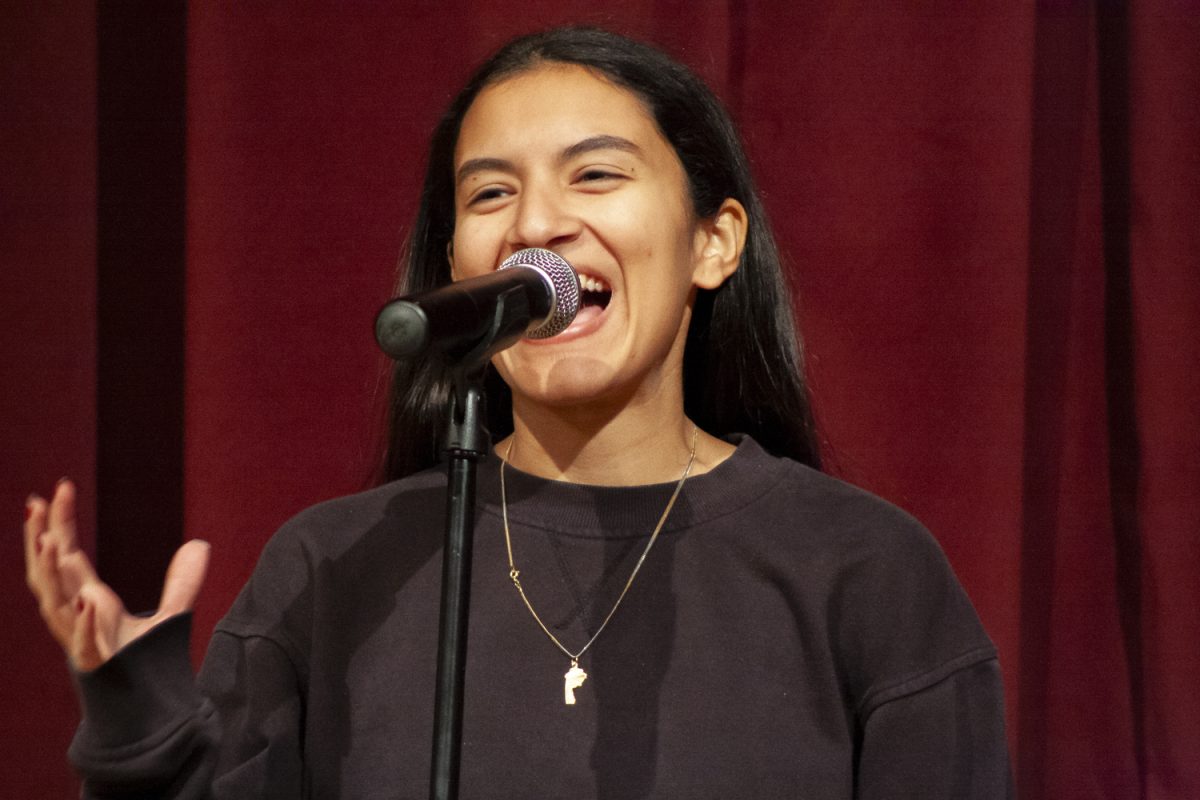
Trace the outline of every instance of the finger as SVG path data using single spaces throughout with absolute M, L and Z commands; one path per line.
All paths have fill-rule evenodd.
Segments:
M 100 581 L 92 564 L 85 553 L 80 548 L 67 553 L 58 552 L 55 576 L 61 592 L 65 597 L 74 597 L 85 584 Z
M 124 612 L 119 600 L 104 584 L 97 579 L 84 555 L 79 551 L 64 556 L 59 552 L 60 545 L 55 539 L 45 545 L 39 557 L 47 562 L 41 569 L 44 577 L 38 593 L 42 615 L 55 638 L 70 654 L 75 627 L 84 609 L 83 602 L 87 600 L 94 610 L 99 606 L 98 600 L 104 600 L 106 605 L 116 604 L 118 612 Z
M 168 568 L 159 607 L 159 614 L 172 615 L 192 608 L 205 578 L 211 550 L 209 543 L 201 540 L 192 540 L 181 546 L 173 558 Z
M 38 555 L 41 549 L 41 534 L 45 531 L 46 519 L 46 501 L 36 494 L 31 494 L 26 501 L 24 531 L 24 544 L 27 573 L 27 582 L 32 590 L 35 582 L 35 571 L 38 565 Z
M 79 601 L 83 610 L 76 617 L 70 649 L 70 657 L 75 668 L 80 671 L 90 671 L 100 666 L 106 659 L 101 654 L 98 642 L 95 606 L 81 597 Z
M 111 588 L 99 581 L 94 581 L 85 585 L 80 591 L 79 598 L 92 612 L 93 640 L 101 661 L 107 661 L 126 642 L 121 639 L 122 627 L 138 619 L 129 615 L 120 599 Z
M 61 539 L 63 546 L 63 552 L 69 552 L 77 548 L 76 539 L 76 489 L 72 481 L 63 477 L 58 483 L 53 497 L 49 505 L 48 516 L 48 530 L 51 535 Z
M 65 592 L 57 568 L 59 553 L 59 544 L 55 539 L 44 542 L 36 558 L 35 580 L 31 587 L 38 599 L 42 616 L 60 642 L 66 644 L 72 624 L 72 613 L 68 607 L 72 597 Z

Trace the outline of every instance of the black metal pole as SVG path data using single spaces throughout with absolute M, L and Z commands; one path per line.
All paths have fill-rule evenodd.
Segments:
M 447 437 L 448 479 L 446 535 L 444 551 L 437 676 L 436 683 L 433 755 L 430 794 L 431 800 L 456 800 L 458 794 L 470 586 L 470 574 L 474 527 L 475 487 L 477 461 L 487 454 L 487 434 L 482 422 L 485 416 L 481 372 L 470 375 L 457 374 Z
M 483 335 L 465 346 L 456 340 L 450 350 L 438 354 L 450 368 L 453 384 L 445 449 L 448 459 L 447 508 L 436 681 L 433 750 L 430 789 L 431 800 L 457 800 L 458 792 L 469 609 L 470 572 L 474 527 L 476 465 L 489 452 L 490 438 L 484 424 L 486 416 L 483 376 L 492 354 L 519 341 L 529 324 L 530 314 L 526 293 L 515 287 L 495 298 L 490 325 Z M 376 320 L 376 338 L 384 352 L 395 358 L 416 356 L 408 347 L 393 347 L 397 342 L 408 342 L 408 332 L 399 329 L 413 322 L 406 314 L 394 315 L 395 302 L 387 304 Z

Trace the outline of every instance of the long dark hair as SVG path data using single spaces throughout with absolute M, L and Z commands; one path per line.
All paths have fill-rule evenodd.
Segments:
M 479 93 L 489 86 L 546 62 L 581 65 L 638 96 L 678 155 L 687 176 L 694 211 L 699 218 L 712 217 L 726 198 L 738 199 L 748 212 L 748 234 L 739 269 L 716 290 L 698 290 L 684 355 L 684 412 L 706 432 L 719 436 L 736 432 L 749 433 L 768 451 L 820 468 L 820 455 L 789 294 L 776 245 L 755 186 L 744 150 L 727 112 L 706 85 L 688 69 L 655 48 L 607 31 L 591 28 L 567 27 L 521 37 L 508 43 L 480 67 L 452 103 L 433 134 L 419 211 L 406 248 L 402 294 L 433 288 L 451 281 L 447 250 L 455 225 L 453 157 L 463 117 Z M 391 383 L 387 442 L 379 478 L 390 481 L 436 464 L 449 387 L 447 372 L 434 358 L 395 364 Z M 491 368 L 486 380 L 489 429 L 496 440 L 512 432 L 511 393 Z

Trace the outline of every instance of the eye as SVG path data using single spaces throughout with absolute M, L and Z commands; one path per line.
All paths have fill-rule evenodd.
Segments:
M 474 206 L 482 204 L 508 196 L 509 190 L 501 186 L 489 186 L 478 191 L 469 196 L 466 202 L 466 206 Z
M 627 176 L 623 173 L 612 168 L 600 167 L 589 167 L 578 172 L 575 179 L 576 183 L 598 188 L 625 180 Z

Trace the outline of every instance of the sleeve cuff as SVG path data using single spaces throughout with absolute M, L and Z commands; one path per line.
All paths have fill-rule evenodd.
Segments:
M 148 739 L 160 738 L 192 713 L 202 701 L 191 668 L 189 646 L 192 616 L 189 611 L 164 621 L 125 647 L 97 669 L 86 672 L 73 672 L 80 696 L 83 715 L 78 737 L 94 748 L 111 749 L 135 745 Z

